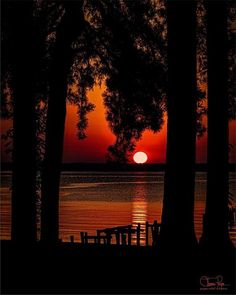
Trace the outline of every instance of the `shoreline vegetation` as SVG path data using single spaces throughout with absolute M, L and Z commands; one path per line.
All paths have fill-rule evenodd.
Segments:
M 105 163 L 62 163 L 61 166 L 61 171 L 155 171 L 165 171 L 166 167 L 166 163 L 150 164 L 123 164 Z M 10 162 L 2 162 L 0 171 L 7 171 L 12 170 L 13 166 L 14 165 Z M 203 163 L 197 163 L 195 166 L 196 171 L 202 172 L 206 172 L 207 170 L 207 164 Z M 236 163 L 229 163 L 228 166 L 229 172 L 236 172 Z

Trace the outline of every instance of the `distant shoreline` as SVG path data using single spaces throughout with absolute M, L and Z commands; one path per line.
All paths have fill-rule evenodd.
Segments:
M 63 163 L 61 167 L 61 171 L 165 171 L 166 164 L 165 163 L 155 164 L 129 164 L 125 165 L 101 163 Z M 204 163 L 200 163 L 196 164 L 196 171 L 200 171 L 204 172 L 207 171 L 207 165 Z M 12 170 L 12 163 L 1 163 L 1 171 L 7 171 Z M 236 172 L 236 163 L 230 163 L 229 166 L 229 171 L 232 172 Z

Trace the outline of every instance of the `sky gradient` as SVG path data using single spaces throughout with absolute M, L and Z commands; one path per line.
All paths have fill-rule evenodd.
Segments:
M 95 110 L 88 115 L 89 125 L 87 131 L 87 138 L 79 141 L 76 136 L 77 112 L 76 106 L 68 105 L 67 108 L 67 113 L 64 146 L 64 153 L 63 162 L 95 162 L 97 163 L 106 161 L 105 156 L 106 155 L 108 146 L 115 142 L 115 137 L 112 133 L 105 118 L 105 112 L 102 95 L 103 88 L 95 87 L 94 91 L 90 91 L 89 96 L 90 101 L 96 105 Z M 148 159 L 147 163 L 164 163 L 166 156 L 166 145 L 167 123 L 166 125 L 167 118 L 165 118 L 165 123 L 161 131 L 155 134 L 150 131 L 145 131 L 141 139 L 137 144 L 135 152 L 142 151 L 148 155 Z M 205 135 L 197 140 L 197 148 L 196 159 L 197 163 L 202 163 L 206 162 L 207 154 L 207 135 L 205 132 Z M 230 156 L 230 162 L 236 162 L 236 122 L 234 121 L 229 122 L 230 128 L 230 143 L 234 146 Z
M 95 110 L 88 115 L 88 121 L 89 125 L 87 131 L 87 138 L 83 140 L 78 140 L 77 135 L 77 129 L 76 125 L 78 120 L 77 113 L 77 107 L 72 105 L 67 104 L 67 112 L 65 129 L 64 146 L 63 162 L 74 162 L 97 163 L 102 163 L 106 162 L 107 147 L 115 142 L 115 137 L 110 130 L 105 117 L 105 109 L 103 103 L 102 92 L 104 88 L 97 87 L 94 90 L 89 92 L 88 96 L 90 101 L 95 104 Z M 147 163 L 164 163 L 166 154 L 166 140 L 167 126 L 166 124 L 167 118 L 165 118 L 165 123 L 161 131 L 155 134 L 150 131 L 144 131 L 142 138 L 137 144 L 135 152 L 142 151 L 146 153 L 148 157 Z M 207 158 L 207 132 L 201 139 L 197 139 L 197 146 L 196 159 L 197 163 L 205 163 Z M 231 121 L 229 124 L 229 141 L 233 146 L 230 155 L 230 162 L 236 163 L 236 121 Z M 11 125 L 11 121 L 1 120 L 1 134 L 5 132 Z M 6 155 L 4 146 L 1 140 L 1 154 L 2 162 L 10 161 L 10 156 Z M 132 157 L 130 162 L 133 163 Z

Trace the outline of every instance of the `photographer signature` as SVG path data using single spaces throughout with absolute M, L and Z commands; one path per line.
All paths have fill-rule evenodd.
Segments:
M 211 277 L 207 276 L 202 276 L 200 279 L 200 285 L 204 288 L 200 288 L 204 290 L 205 289 L 228 289 L 224 287 L 230 286 L 224 283 L 224 280 L 222 275 L 218 275 L 216 276 Z

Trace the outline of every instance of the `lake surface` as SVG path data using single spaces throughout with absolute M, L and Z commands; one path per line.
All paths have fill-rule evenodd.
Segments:
M 162 204 L 164 184 L 164 172 L 103 172 L 63 172 L 61 177 L 60 198 L 60 238 L 64 241 L 68 241 L 71 235 L 75 236 L 75 241 L 80 241 L 80 231 L 86 231 L 92 235 L 96 235 L 96 230 L 112 227 L 131 224 L 135 226 L 140 223 L 143 228 L 146 221 L 153 223 L 156 219 L 159 223 L 161 219 Z M 10 239 L 10 233 L 11 197 L 10 199 L 11 172 L 1 172 L 1 188 L 0 211 L 1 215 L 0 226 L 0 237 L 3 239 Z M 196 178 L 195 201 L 195 230 L 198 239 L 202 231 L 202 216 L 204 212 L 205 204 L 206 180 L 206 172 L 196 172 Z M 235 200 L 236 194 L 236 172 L 231 172 L 229 182 L 230 190 Z M 236 227 L 234 226 L 230 231 L 231 238 L 236 246 Z M 141 244 L 144 244 L 144 233 L 141 233 Z M 131 237 L 134 241 L 135 236 Z

